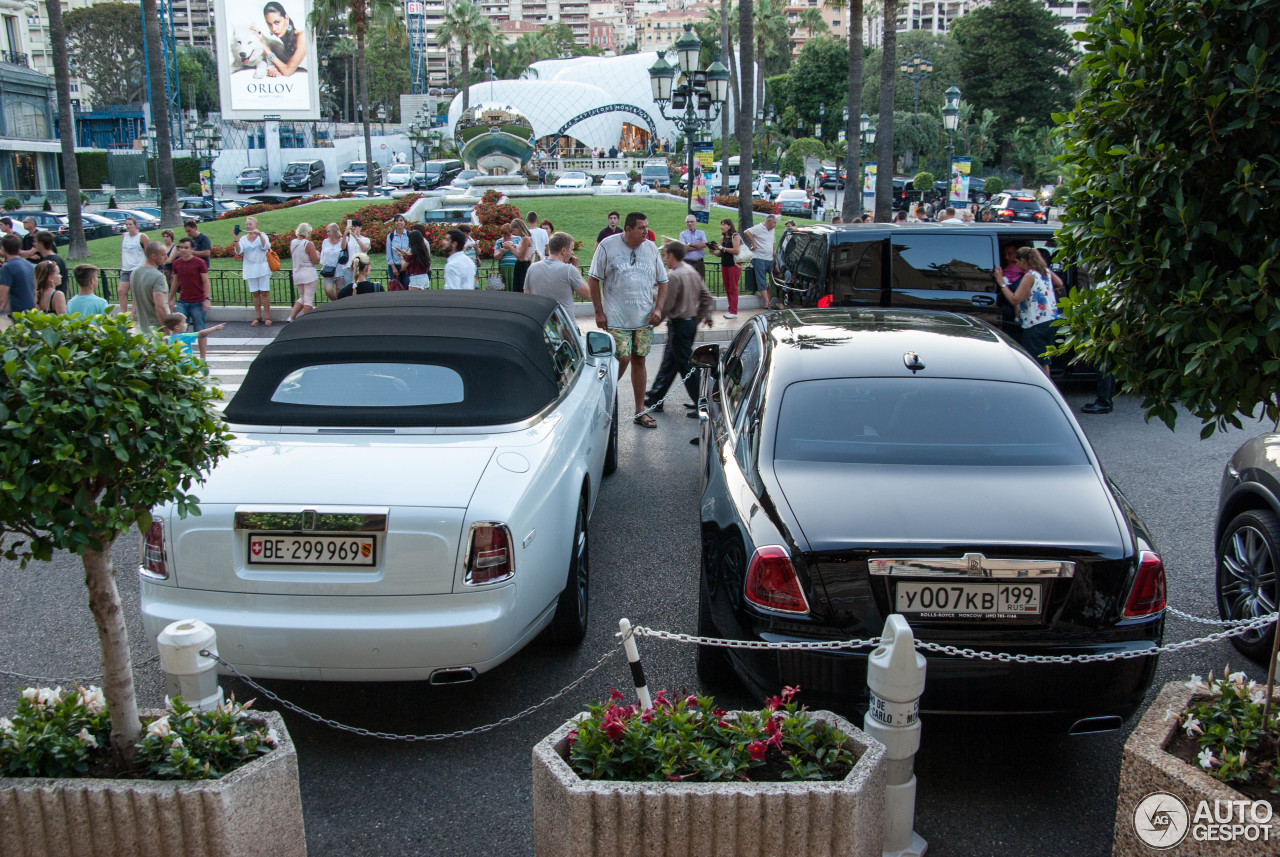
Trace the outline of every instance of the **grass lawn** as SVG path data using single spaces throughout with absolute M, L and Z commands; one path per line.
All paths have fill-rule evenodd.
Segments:
M 584 244 L 578 254 L 581 264 L 589 263 L 599 231 L 607 225 L 609 211 L 618 210 L 624 219 L 627 213 L 638 210 L 648 215 L 649 225 L 657 236 L 677 237 L 684 228 L 686 202 L 638 194 L 600 197 L 564 197 L 518 198 L 513 200 L 524 216 L 533 208 L 541 219 L 551 220 L 557 230 L 568 232 Z M 288 231 L 306 221 L 316 230 L 329 222 L 339 222 L 362 206 L 376 203 L 361 198 L 311 204 L 257 215 L 260 229 L 269 233 Z M 88 262 L 100 268 L 115 269 L 120 267 L 121 238 L 117 236 L 89 242 L 90 258 L 72 263 Z M 243 223 L 243 218 L 201 224 L 201 231 L 208 235 L 215 245 L 230 243 L 233 239 L 233 226 Z M 725 217 L 736 218 L 736 212 L 725 209 L 712 208 L 710 223 L 702 227 L 709 237 L 717 237 L 719 220 Z M 241 262 L 232 258 L 210 260 L 212 269 L 240 270 Z M 160 229 L 146 233 L 151 239 L 160 240 Z M 287 256 L 281 259 L 283 269 L 289 269 L 290 261 Z M 818 221 L 795 218 L 798 224 L 810 224 Z M 178 240 L 186 233 L 174 230 Z M 757 223 L 763 221 L 763 215 L 757 214 Z M 778 235 L 783 232 L 779 219 Z

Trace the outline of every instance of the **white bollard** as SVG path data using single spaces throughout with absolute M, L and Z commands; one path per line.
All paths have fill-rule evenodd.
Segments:
M 622 618 L 619 623 L 625 653 L 629 663 L 635 687 L 642 711 L 647 711 L 653 708 L 636 642 L 631 630 L 632 626 L 627 618 Z
M 882 848 L 884 857 L 922 857 L 927 851 L 927 842 L 913 829 L 917 780 L 914 774 L 914 757 L 920 745 L 919 701 L 925 686 L 926 659 L 915 651 L 913 631 L 902 615 L 894 614 L 888 617 L 884 627 L 881 645 L 872 652 L 868 661 L 869 708 L 864 720 L 864 730 L 887 747 L 887 783 Z
M 184 620 L 169 624 L 156 638 L 162 667 L 166 675 L 166 693 L 170 698 L 181 697 L 183 701 L 197 711 L 211 711 L 223 702 L 223 693 L 218 683 L 216 660 L 199 654 L 203 649 L 217 655 L 216 634 L 213 628 L 200 620 Z

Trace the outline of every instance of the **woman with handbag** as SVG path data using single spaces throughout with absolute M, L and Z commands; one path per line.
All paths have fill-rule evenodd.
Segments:
M 324 292 L 328 300 L 335 300 L 338 292 L 344 284 L 338 273 L 338 262 L 342 248 L 342 238 L 339 226 L 335 223 L 329 223 L 326 228 L 326 239 L 321 243 L 320 252 L 320 275 L 323 281 Z
M 517 259 L 516 252 L 519 242 L 518 236 L 513 236 L 511 224 L 503 224 L 500 228 L 500 236 L 494 247 L 493 256 L 498 259 L 500 276 L 504 283 L 506 291 L 514 291 L 514 282 L 515 268 Z
M 422 233 L 416 230 L 410 230 L 408 234 L 408 246 L 407 251 L 401 255 L 402 263 L 402 269 L 407 279 L 407 288 L 414 290 L 424 290 L 430 288 L 430 279 L 431 259 L 429 247 Z
M 245 230 L 233 246 L 234 255 L 242 258 L 242 276 L 247 284 L 253 301 L 255 317 L 250 326 L 272 325 L 270 314 L 270 278 L 271 270 L 266 256 L 271 244 L 266 234 L 259 231 L 256 218 L 249 216 L 245 222 Z
M 515 260 L 513 289 L 517 292 L 523 292 L 525 276 L 532 262 L 535 245 L 525 221 L 521 218 L 517 218 L 511 222 L 512 239 L 515 244 Z
M 727 311 L 723 317 L 727 319 L 737 318 L 741 269 L 735 257 L 743 249 L 740 235 L 736 231 L 732 220 L 724 218 L 721 222 L 721 242 L 708 242 L 708 247 L 714 252 L 720 255 L 722 279 L 728 303 Z
M 409 251 L 410 244 L 406 221 L 403 215 L 396 215 L 393 221 L 393 231 L 386 236 L 385 243 L 389 290 L 402 290 L 407 288 L 409 276 L 405 268 L 405 258 Z
M 313 229 L 310 224 L 305 222 L 299 224 L 295 231 L 297 237 L 290 243 L 290 252 L 292 263 L 292 277 L 299 296 L 292 309 L 287 321 L 292 322 L 301 314 L 310 313 L 314 308 L 316 287 L 319 274 L 316 266 L 321 260 L 320 252 L 310 238 Z

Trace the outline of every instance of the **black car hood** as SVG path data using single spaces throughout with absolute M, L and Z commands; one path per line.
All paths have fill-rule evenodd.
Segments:
M 775 461 L 773 467 L 778 483 L 812 552 L 896 545 L 964 546 L 972 544 L 1051 547 L 1110 556 L 1123 555 L 1127 539 L 1122 535 L 1110 492 L 1092 466 L 1013 467 L 900 466 L 794 461 Z

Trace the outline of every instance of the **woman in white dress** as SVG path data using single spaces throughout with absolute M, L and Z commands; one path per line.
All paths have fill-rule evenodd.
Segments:
M 267 255 L 270 245 L 268 237 L 258 230 L 256 218 L 251 216 L 246 219 L 245 228 L 234 248 L 235 255 L 242 258 L 242 275 L 249 288 L 253 301 L 255 317 L 250 326 L 262 325 L 271 326 L 272 322 L 270 315 L 270 277 L 271 271 L 267 261 Z
M 304 221 L 295 230 L 296 238 L 291 242 L 290 251 L 292 263 L 292 279 L 299 295 L 288 318 L 288 322 L 292 322 L 299 315 L 311 312 L 314 308 L 315 295 L 318 273 L 316 265 L 321 259 L 320 254 L 311 239 L 312 226 Z
M 128 312 L 129 304 L 130 280 L 132 271 L 143 264 L 145 260 L 145 249 L 150 242 L 148 237 L 139 230 L 136 220 L 132 216 L 124 220 L 125 231 L 122 235 L 121 268 L 118 284 L 118 307 L 121 314 Z

